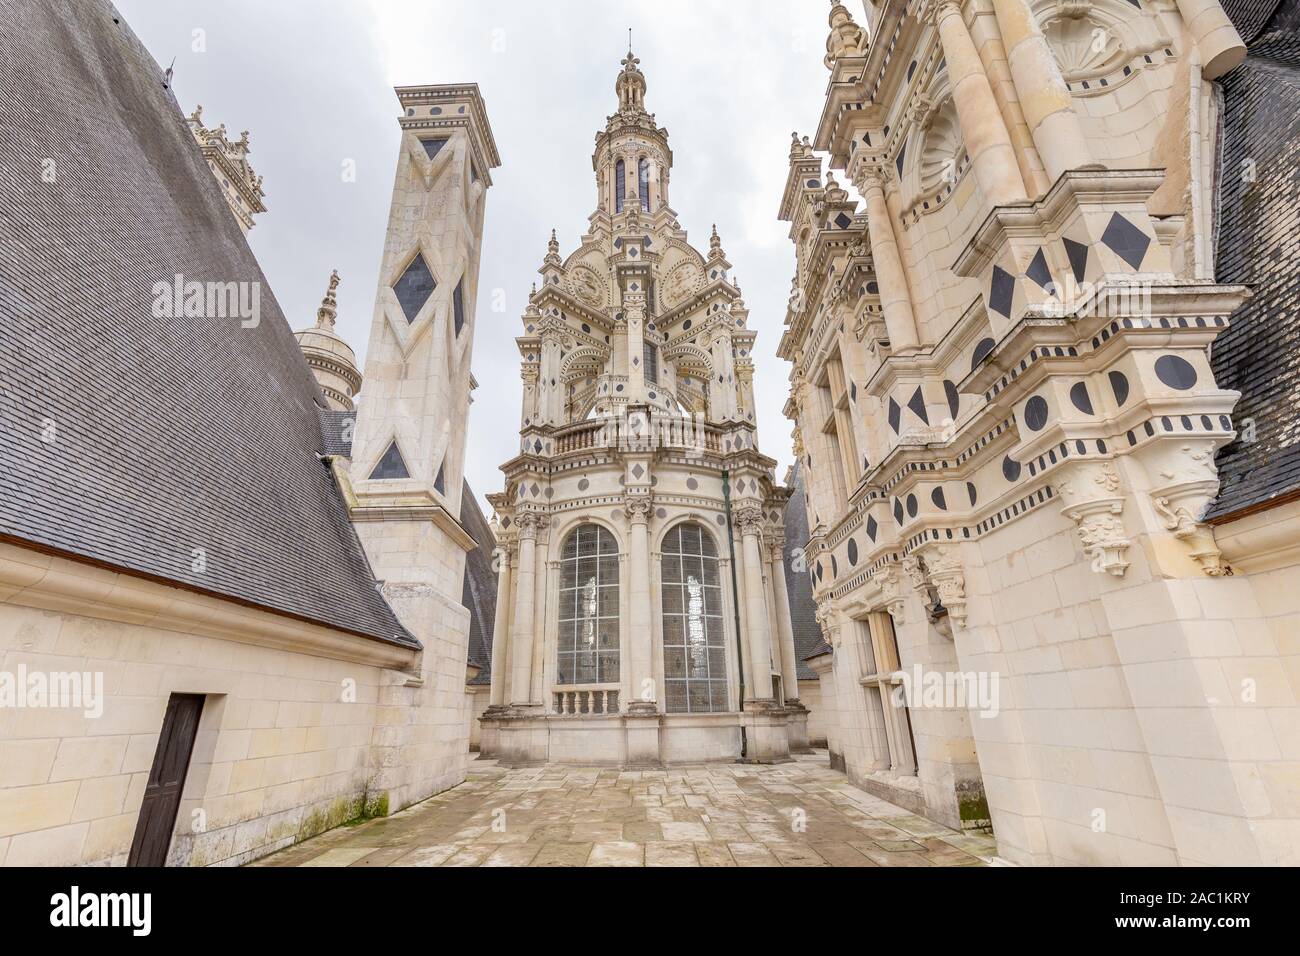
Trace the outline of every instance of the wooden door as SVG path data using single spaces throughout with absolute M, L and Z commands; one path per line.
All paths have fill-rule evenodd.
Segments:
M 203 695 L 172 694 L 169 700 L 161 732 L 147 784 L 127 865 L 160 867 L 165 865 L 204 701 Z

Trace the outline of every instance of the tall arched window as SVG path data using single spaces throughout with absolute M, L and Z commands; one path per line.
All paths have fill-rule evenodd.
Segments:
M 638 193 L 642 210 L 650 212 L 650 205 L 649 188 L 650 182 L 649 163 L 647 158 L 641 157 L 638 163 Z
M 626 192 L 625 165 L 624 160 L 620 159 L 615 163 L 615 209 L 616 213 L 622 213 L 624 204 Z
M 562 548 L 558 615 L 559 627 L 557 673 L 557 684 L 613 683 L 619 681 L 619 561 L 617 544 L 611 533 L 603 527 L 592 524 L 579 526 L 565 540 Z
M 717 551 L 712 537 L 698 524 L 686 523 L 674 527 L 664 539 L 662 550 L 662 616 L 666 710 L 671 714 L 727 711 L 727 678 L 722 596 Z

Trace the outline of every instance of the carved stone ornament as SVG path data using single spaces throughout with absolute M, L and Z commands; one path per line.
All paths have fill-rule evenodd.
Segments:
M 904 622 L 904 611 L 906 603 L 903 593 L 900 573 L 897 565 L 888 565 L 875 572 L 872 578 L 876 583 L 879 589 L 881 602 L 896 624 L 901 626 Z
M 1126 533 L 1121 516 L 1124 502 L 1119 473 L 1112 461 L 1074 465 L 1057 487 L 1058 493 L 1065 505 L 1061 513 L 1076 523 L 1078 536 L 1085 552 L 1092 560 L 1092 570 L 1122 578 L 1130 564 L 1126 555 L 1131 542 Z

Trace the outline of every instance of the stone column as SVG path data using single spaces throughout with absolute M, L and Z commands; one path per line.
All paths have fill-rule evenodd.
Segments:
M 496 553 L 501 564 L 498 570 L 498 588 L 491 653 L 490 697 L 488 702 L 492 706 L 503 706 L 506 702 L 505 698 L 507 678 L 506 670 L 507 642 L 507 632 L 510 625 L 510 606 L 512 573 L 509 551 L 501 547 Z
M 771 686 L 771 639 L 762 576 L 762 562 L 760 539 L 763 517 L 761 508 L 751 506 L 739 509 L 736 513 L 736 520 L 742 532 L 742 546 L 748 637 L 746 644 L 750 659 L 750 691 L 747 697 L 751 700 L 770 700 L 772 695 Z
M 798 701 L 799 693 L 796 657 L 787 585 L 784 570 L 784 539 L 779 537 L 774 540 L 771 553 L 770 574 L 773 586 L 775 609 L 783 686 L 787 705 Z
M 917 348 L 919 339 L 905 274 L 883 189 L 881 169 L 864 167 L 855 184 L 866 201 L 869 240 L 879 289 L 883 315 L 889 335 L 891 351 L 895 354 L 913 353 Z
M 1054 55 L 1025 0 L 992 0 L 1013 79 L 1025 118 L 1049 179 L 1054 183 L 1065 170 L 1095 164 Z
M 995 206 L 1024 201 L 1026 193 L 1012 145 L 987 76 L 967 28 L 957 0 L 939 0 L 931 8 L 946 60 L 954 101 L 963 135 L 981 191 L 990 204 Z
M 511 634 L 512 650 L 512 669 L 509 695 L 511 706 L 527 706 L 535 702 L 529 700 L 532 674 L 535 578 L 535 550 L 539 516 L 528 511 L 516 516 L 519 538 L 518 576 Z
M 652 666 L 652 614 L 650 588 L 648 523 L 651 509 L 650 499 L 643 497 L 628 499 L 625 506 L 631 521 L 628 574 L 629 604 L 630 698 L 627 705 L 628 712 L 657 712 L 656 691 Z
M 1239 65 L 1246 56 L 1246 48 L 1240 36 L 1222 8 L 1220 0 L 1177 0 L 1177 6 L 1190 34 L 1195 40 L 1203 62 L 1202 73 L 1207 79 L 1216 79 Z

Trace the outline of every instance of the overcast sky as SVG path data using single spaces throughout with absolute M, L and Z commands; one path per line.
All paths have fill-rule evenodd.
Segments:
M 260 216 L 249 240 L 293 328 L 312 324 L 331 269 L 340 271 L 338 332 L 355 348 L 363 365 L 399 143 L 394 85 L 478 82 L 503 163 L 492 174 L 481 266 L 473 372 L 480 383 L 469 423 L 468 478 L 478 496 L 501 489 L 500 465 L 517 449 L 520 391 L 515 335 L 553 226 L 565 256 L 574 249 L 597 202 L 590 159 L 596 132 L 617 106 L 613 83 L 627 47 L 629 26 L 647 83 L 647 107 L 669 131 L 673 152 L 672 203 L 694 246 L 707 250 L 710 225 L 715 221 L 759 335 L 755 357 L 760 449 L 780 462 L 778 481 L 791 459 L 790 423 L 780 413 L 787 394 L 788 365 L 775 356 L 793 272 L 793 248 L 776 216 L 786 174 L 790 133 L 814 134 L 829 74 L 822 64 L 829 6 L 824 0 L 653 0 L 639 3 L 570 0 L 116 0 L 127 20 L 163 67 L 175 57 L 174 92 L 187 114 L 201 102 L 208 126 L 224 122 L 233 136 L 250 129 L 252 165 L 263 177 L 268 211 Z M 356 182 L 344 182 L 341 172 L 346 159 L 356 160 Z M 492 312 L 493 292 L 504 289 L 505 312 Z M 861 4 L 849 5 L 861 23 Z

